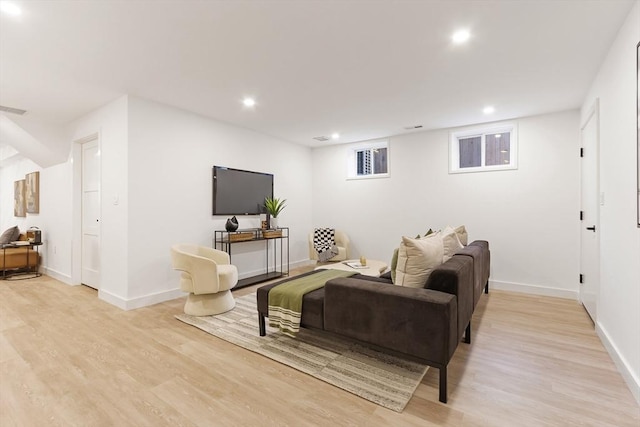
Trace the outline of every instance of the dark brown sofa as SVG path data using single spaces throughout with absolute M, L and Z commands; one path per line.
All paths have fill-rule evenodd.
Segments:
M 447 366 L 461 339 L 470 344 L 471 334 L 471 317 L 483 291 L 488 292 L 489 264 L 490 260 L 488 242 L 476 241 L 461 250 L 431 273 L 423 288 L 412 288 L 393 285 L 389 274 L 379 278 L 360 275 L 330 280 L 322 288 L 304 295 L 301 326 L 324 330 L 415 357 L 440 371 L 440 384 L 439 401 L 447 403 Z M 270 289 L 279 284 L 300 277 L 298 276 L 258 288 L 257 295 L 260 335 L 265 336 L 265 319 L 268 315 L 268 294 Z

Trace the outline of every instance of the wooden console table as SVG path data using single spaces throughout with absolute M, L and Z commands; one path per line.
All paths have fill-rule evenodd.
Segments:
M 218 249 L 227 252 L 231 259 L 233 245 L 249 242 L 265 241 L 266 272 L 239 280 L 234 289 L 237 289 L 277 278 L 289 275 L 289 227 L 280 227 L 276 230 L 268 230 L 268 233 L 263 233 L 263 230 L 259 228 L 253 229 L 244 229 L 231 232 L 220 230 L 214 231 L 214 249 Z M 280 255 L 279 270 L 278 267 L 278 253 Z M 273 249 L 270 248 L 270 241 L 273 241 Z M 286 249 L 286 263 L 285 260 L 285 247 Z

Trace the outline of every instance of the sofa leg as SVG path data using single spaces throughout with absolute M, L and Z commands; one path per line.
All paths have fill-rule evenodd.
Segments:
M 265 318 L 264 314 L 260 313 L 259 314 L 259 334 L 260 336 L 264 336 L 266 335 L 265 322 Z
M 488 280 L 485 286 L 484 293 L 487 294 L 489 293 L 489 283 Z
M 471 342 L 471 324 L 469 321 L 469 325 L 468 323 L 465 333 L 464 340 L 465 343 L 470 344 Z
M 447 368 L 446 366 L 439 368 L 439 401 L 443 403 L 447 403 Z

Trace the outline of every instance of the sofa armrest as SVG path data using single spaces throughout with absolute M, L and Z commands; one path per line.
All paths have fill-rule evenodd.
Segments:
M 445 366 L 456 349 L 458 341 L 457 332 L 457 311 L 456 296 L 432 290 L 402 287 L 365 280 L 349 278 L 339 278 L 328 281 L 325 286 L 324 324 L 325 330 L 420 358 L 435 366 Z
M 424 288 L 454 295 L 457 297 L 458 314 L 458 339 L 461 339 L 464 334 L 465 330 L 471 319 L 474 307 L 473 272 L 473 258 L 461 255 L 455 255 L 432 271 Z

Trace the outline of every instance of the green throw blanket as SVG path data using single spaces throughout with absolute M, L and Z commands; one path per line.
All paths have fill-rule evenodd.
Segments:
M 268 298 L 268 310 L 269 326 L 278 328 L 284 333 L 293 337 L 299 331 L 302 311 L 303 298 L 305 294 L 323 287 L 327 281 L 336 278 L 353 276 L 355 272 L 328 269 L 326 270 L 319 270 L 314 274 L 289 281 L 274 287 L 269 291 Z

